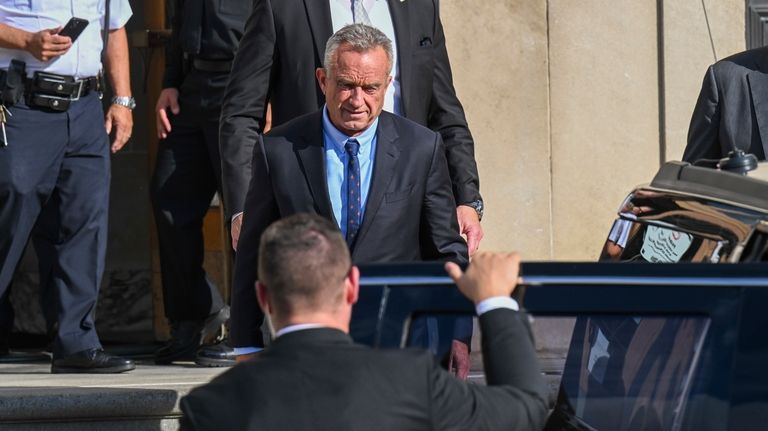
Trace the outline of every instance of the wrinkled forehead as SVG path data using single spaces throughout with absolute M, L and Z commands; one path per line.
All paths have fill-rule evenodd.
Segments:
M 391 68 L 391 63 L 384 48 L 380 46 L 367 49 L 359 49 L 355 48 L 350 45 L 342 45 L 336 52 L 332 63 L 330 72 L 334 72 L 338 75 L 350 73 L 361 73 L 379 75 L 377 74 L 389 75 Z

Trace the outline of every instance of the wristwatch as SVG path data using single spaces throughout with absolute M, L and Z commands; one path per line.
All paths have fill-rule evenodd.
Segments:
M 111 98 L 111 103 L 125 107 L 132 111 L 136 107 L 136 103 L 134 98 L 130 96 L 115 96 Z
M 479 199 L 474 201 L 464 204 L 471 207 L 475 210 L 478 215 L 478 219 L 481 221 L 483 217 L 484 207 L 483 201 Z

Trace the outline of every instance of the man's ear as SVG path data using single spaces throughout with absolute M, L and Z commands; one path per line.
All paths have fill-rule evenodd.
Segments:
M 358 267 L 352 266 L 345 280 L 346 291 L 345 295 L 345 299 L 347 303 L 351 305 L 355 304 L 358 300 L 359 296 L 359 289 L 360 285 L 359 283 L 360 273 Z
M 316 78 L 323 94 L 327 93 L 326 92 L 327 79 L 327 75 L 325 69 L 323 68 L 317 68 L 316 71 Z
M 265 314 L 271 314 L 272 312 L 271 299 L 268 292 L 267 287 L 258 280 L 255 285 L 257 296 L 258 301 L 261 308 Z

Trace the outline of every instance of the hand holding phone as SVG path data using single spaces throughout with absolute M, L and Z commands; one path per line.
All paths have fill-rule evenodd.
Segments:
M 89 21 L 81 18 L 73 17 L 67 23 L 64 27 L 57 35 L 62 36 L 69 37 L 73 44 L 75 41 L 88 25 Z
M 60 27 L 41 30 L 35 33 L 30 33 L 28 41 L 26 45 L 26 50 L 36 58 L 41 61 L 49 61 L 57 57 L 64 55 L 71 47 L 73 43 L 72 36 L 77 37 L 85 27 L 81 24 L 72 24 L 72 19 L 66 26 L 71 30 L 66 30 Z M 79 32 L 76 28 L 80 28 Z

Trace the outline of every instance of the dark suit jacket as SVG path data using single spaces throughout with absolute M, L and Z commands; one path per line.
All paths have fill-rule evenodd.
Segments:
M 709 67 L 704 79 L 701 91 L 692 116 L 688 134 L 688 141 L 683 157 L 683 161 L 694 162 L 699 159 L 718 159 L 724 157 L 732 150 L 739 149 L 755 154 L 760 160 L 765 160 L 768 149 L 768 47 L 742 52 L 722 60 Z
M 374 350 L 353 343 L 347 335 L 335 329 L 310 329 L 287 334 L 279 338 L 255 360 L 236 366 L 204 386 L 195 389 L 181 401 L 182 430 L 391 430 L 395 431 L 418 430 L 537 430 L 542 428 L 547 414 L 546 391 L 524 315 L 504 308 L 487 312 L 480 317 L 483 339 L 483 357 L 488 386 L 463 383 L 437 366 L 429 353 L 419 350 Z
M 272 125 L 276 126 L 301 115 L 314 112 L 324 104 L 324 97 L 315 79 L 315 69 L 321 66 L 327 39 L 333 34 L 329 0 L 256 0 L 236 57 L 222 108 L 220 140 L 225 208 L 230 217 L 243 210 L 249 180 L 252 151 L 263 126 L 268 99 L 272 104 Z M 474 144 L 465 119 L 464 112 L 453 87 L 451 72 L 436 0 L 388 0 L 396 36 L 399 59 L 403 110 L 404 116 L 441 134 L 445 145 L 455 201 L 461 204 L 480 199 L 478 174 L 474 154 Z
M 352 261 L 356 263 L 432 260 L 449 260 L 461 263 L 467 261 L 467 247 L 459 232 L 455 209 L 440 135 L 413 122 L 383 111 L 379 118 L 374 168 L 364 216 L 357 239 L 351 250 Z M 232 297 L 231 340 L 235 346 L 261 345 L 258 328 L 263 320 L 254 291 L 260 235 L 269 225 L 280 218 L 299 213 L 316 213 L 335 221 L 327 187 L 321 110 L 298 118 L 274 129 L 260 139 L 253 153 L 254 172 L 247 196 L 244 219 L 236 257 Z

